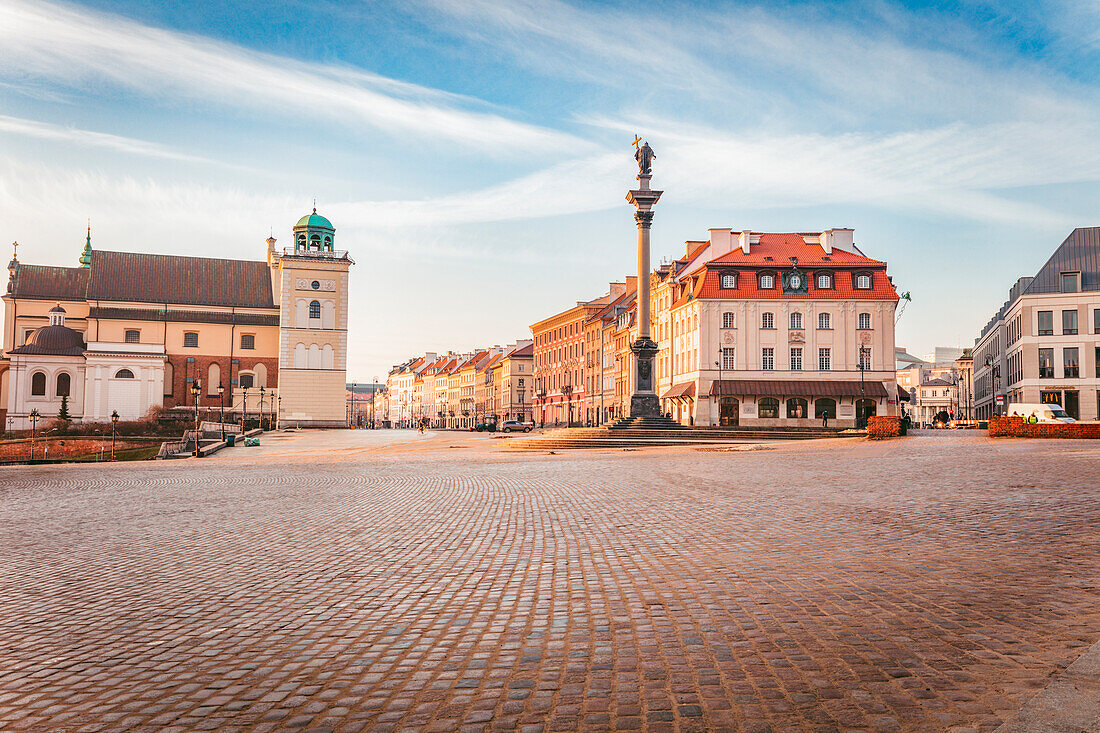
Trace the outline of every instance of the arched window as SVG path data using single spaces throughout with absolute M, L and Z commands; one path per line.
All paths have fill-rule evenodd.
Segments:
M 858 313 L 858 329 L 863 330 L 867 330 L 871 329 L 871 313 Z
M 836 417 L 836 401 L 831 398 L 819 398 L 815 400 L 815 418 L 820 419 L 826 414 L 832 419 Z
M 267 387 L 266 372 L 266 367 L 261 363 L 257 363 L 253 368 L 255 376 L 255 385 L 258 387 Z
M 326 235 L 324 238 L 324 246 L 325 250 L 329 251 L 333 251 L 333 242 L 331 236 Z
M 310 242 L 309 249 L 312 251 L 319 251 L 321 248 L 321 241 L 319 235 L 314 234 L 310 238 Z
M 774 314 L 770 312 L 763 312 L 761 319 L 761 329 L 775 329 Z
M 214 362 L 209 365 L 206 389 L 207 395 L 216 395 L 218 386 L 221 382 L 220 367 L 217 362 Z
M 71 379 L 69 373 L 63 372 L 58 375 L 56 381 L 56 396 L 61 397 L 70 395 L 70 391 Z
M 321 306 L 319 301 L 314 300 L 309 303 L 309 318 L 314 319 L 314 318 L 319 319 L 321 318 Z
M 798 312 L 792 312 L 789 317 L 789 326 L 790 330 L 801 330 L 803 327 L 802 313 Z
M 759 400 L 759 418 L 775 418 L 779 417 L 779 402 L 778 398 L 770 397 L 765 397 Z
M 164 375 L 163 396 L 172 396 L 174 393 L 174 370 L 171 362 L 165 362 L 164 369 Z
M 793 419 L 808 418 L 808 404 L 806 399 L 796 397 L 790 398 L 786 401 L 786 417 Z
M 252 389 L 255 385 L 254 375 L 252 373 L 242 372 L 239 380 L 241 389 Z
M 817 289 L 833 289 L 833 279 L 831 273 L 821 273 L 817 275 Z
M 818 329 L 826 330 L 831 328 L 831 318 L 830 314 L 826 312 L 821 312 L 823 313 L 819 313 L 818 320 Z
M 306 234 L 298 234 L 297 238 L 297 242 L 296 246 L 300 249 L 306 249 L 307 244 L 306 241 Z
M 43 372 L 36 372 L 32 375 L 31 382 L 31 396 L 45 396 L 46 392 L 46 374 Z
M 775 279 L 773 274 L 761 274 L 759 277 L 759 289 L 766 290 L 773 289 L 775 284 Z
M 115 373 L 114 378 L 119 379 L 134 379 L 134 373 L 129 369 L 124 368 L 119 370 Z
M 722 328 L 735 328 L 735 314 L 732 312 L 724 312 L 722 315 Z
M 726 273 L 721 276 L 721 289 L 736 289 L 736 275 L 731 273 Z

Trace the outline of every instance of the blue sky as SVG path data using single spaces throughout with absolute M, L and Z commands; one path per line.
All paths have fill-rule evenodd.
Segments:
M 665 190 L 653 227 L 655 262 L 716 227 L 784 232 L 852 226 L 865 253 L 887 261 L 896 284 L 914 298 L 899 324 L 898 343 L 921 355 L 935 345 L 968 345 L 1020 275 L 1033 274 L 1074 226 L 1100 225 L 1100 7 L 1093 3 L 924 3 L 658 4 L 440 0 L 275 3 L 115 2 L 61 4 L 0 0 L 0 229 L 26 262 L 75 265 L 89 216 L 97 248 L 261 259 L 269 229 L 286 244 L 291 226 L 315 199 L 354 258 L 349 380 L 366 380 L 416 352 L 506 343 L 528 335 L 527 325 L 580 299 L 596 297 L 632 269 L 636 234 L 624 196 L 633 183 L 632 134 L 641 133 L 657 151 L 654 185 Z

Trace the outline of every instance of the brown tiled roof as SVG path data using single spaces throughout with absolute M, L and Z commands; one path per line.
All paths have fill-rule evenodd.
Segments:
M 20 298 L 56 300 L 84 300 L 88 283 L 88 269 L 80 267 L 73 268 L 41 265 L 26 265 L 20 263 L 17 268 L 12 291 L 13 296 Z
M 190 322 L 237 324 L 240 325 L 279 326 L 279 316 L 275 314 L 237 313 L 201 311 L 187 311 L 140 308 L 128 308 L 92 306 L 89 311 L 89 318 L 149 321 Z
M 800 396 L 821 397 L 852 396 L 883 397 L 889 395 L 881 382 L 868 381 L 863 384 L 863 392 L 859 381 L 825 380 L 772 380 L 732 379 L 712 382 L 710 395 Z
M 87 292 L 87 299 L 215 306 L 274 308 L 269 267 L 266 262 L 141 253 L 130 253 L 93 250 Z

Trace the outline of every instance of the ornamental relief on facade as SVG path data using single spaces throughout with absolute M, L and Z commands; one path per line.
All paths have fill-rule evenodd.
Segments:
M 297 278 L 295 281 L 295 288 L 298 290 L 313 291 L 332 292 L 336 291 L 336 280 L 313 280 L 305 278 Z
M 736 338 L 735 332 L 729 329 L 721 331 L 721 340 L 722 344 L 727 345 L 725 344 L 731 345 L 735 344 Z
M 868 346 L 872 344 L 873 340 L 873 332 L 865 330 L 858 332 L 858 338 L 860 346 Z
M 800 344 L 805 343 L 805 335 L 803 331 L 788 331 L 788 343 L 796 343 Z

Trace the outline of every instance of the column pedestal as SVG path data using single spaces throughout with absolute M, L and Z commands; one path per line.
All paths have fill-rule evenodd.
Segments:
M 659 400 L 654 387 L 654 360 L 658 350 L 658 346 L 650 337 L 640 337 L 631 346 L 631 350 L 635 357 L 634 391 L 631 397 L 629 416 L 633 418 L 637 417 L 648 418 L 661 416 Z

